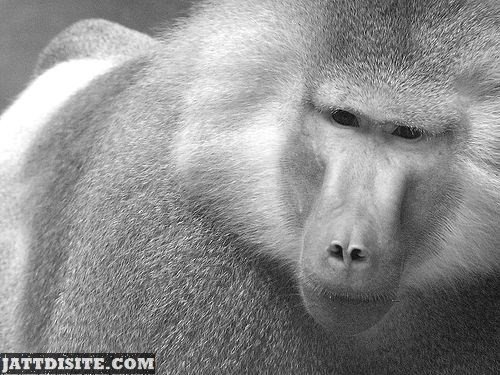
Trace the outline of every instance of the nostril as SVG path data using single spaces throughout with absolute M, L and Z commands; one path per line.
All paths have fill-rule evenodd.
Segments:
M 330 256 L 335 258 L 342 259 L 343 259 L 343 247 L 339 244 L 335 242 L 332 242 L 329 246 L 327 250 Z
M 350 256 L 352 261 L 360 261 L 365 259 L 366 257 L 364 253 L 361 249 L 357 248 L 353 248 L 350 252 Z
M 363 247 L 355 246 L 344 247 L 339 241 L 332 241 L 327 248 L 327 253 L 331 260 L 336 260 L 344 262 L 348 265 L 354 262 L 358 262 L 356 263 L 367 261 L 369 256 L 369 252 L 365 249 Z

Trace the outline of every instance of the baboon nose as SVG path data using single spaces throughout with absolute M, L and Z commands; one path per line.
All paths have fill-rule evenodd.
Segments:
M 327 252 L 329 257 L 329 261 L 337 263 L 342 262 L 347 266 L 353 265 L 357 263 L 365 262 L 369 260 L 369 251 L 365 248 L 363 246 L 359 246 L 342 243 L 341 241 L 337 241 L 333 240 L 327 248 Z

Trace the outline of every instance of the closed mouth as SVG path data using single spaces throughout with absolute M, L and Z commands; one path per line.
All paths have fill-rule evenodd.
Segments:
M 356 293 L 344 288 L 333 290 L 324 286 L 313 277 L 315 276 L 308 276 L 303 279 L 303 287 L 323 298 L 327 299 L 333 302 L 337 303 L 355 305 L 379 303 L 390 303 L 397 302 L 396 293 Z

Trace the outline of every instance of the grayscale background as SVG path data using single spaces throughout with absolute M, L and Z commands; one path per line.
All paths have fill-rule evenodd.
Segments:
M 197 0 L 0 0 L 0 113 L 29 82 L 38 54 L 56 34 L 66 27 L 79 20 L 87 18 L 102 18 L 114 21 L 134 29 L 151 34 L 160 29 L 172 19 L 187 14 L 188 7 Z

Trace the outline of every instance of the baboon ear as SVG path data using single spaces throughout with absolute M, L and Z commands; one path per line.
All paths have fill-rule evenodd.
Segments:
M 124 59 L 152 47 L 159 43 L 147 35 L 112 22 L 100 19 L 89 19 L 80 21 L 72 25 L 57 35 L 42 52 L 38 59 L 35 70 L 35 76 L 39 75 L 48 69 L 60 62 L 73 59 L 90 58 L 99 59 L 113 57 L 117 59 Z

